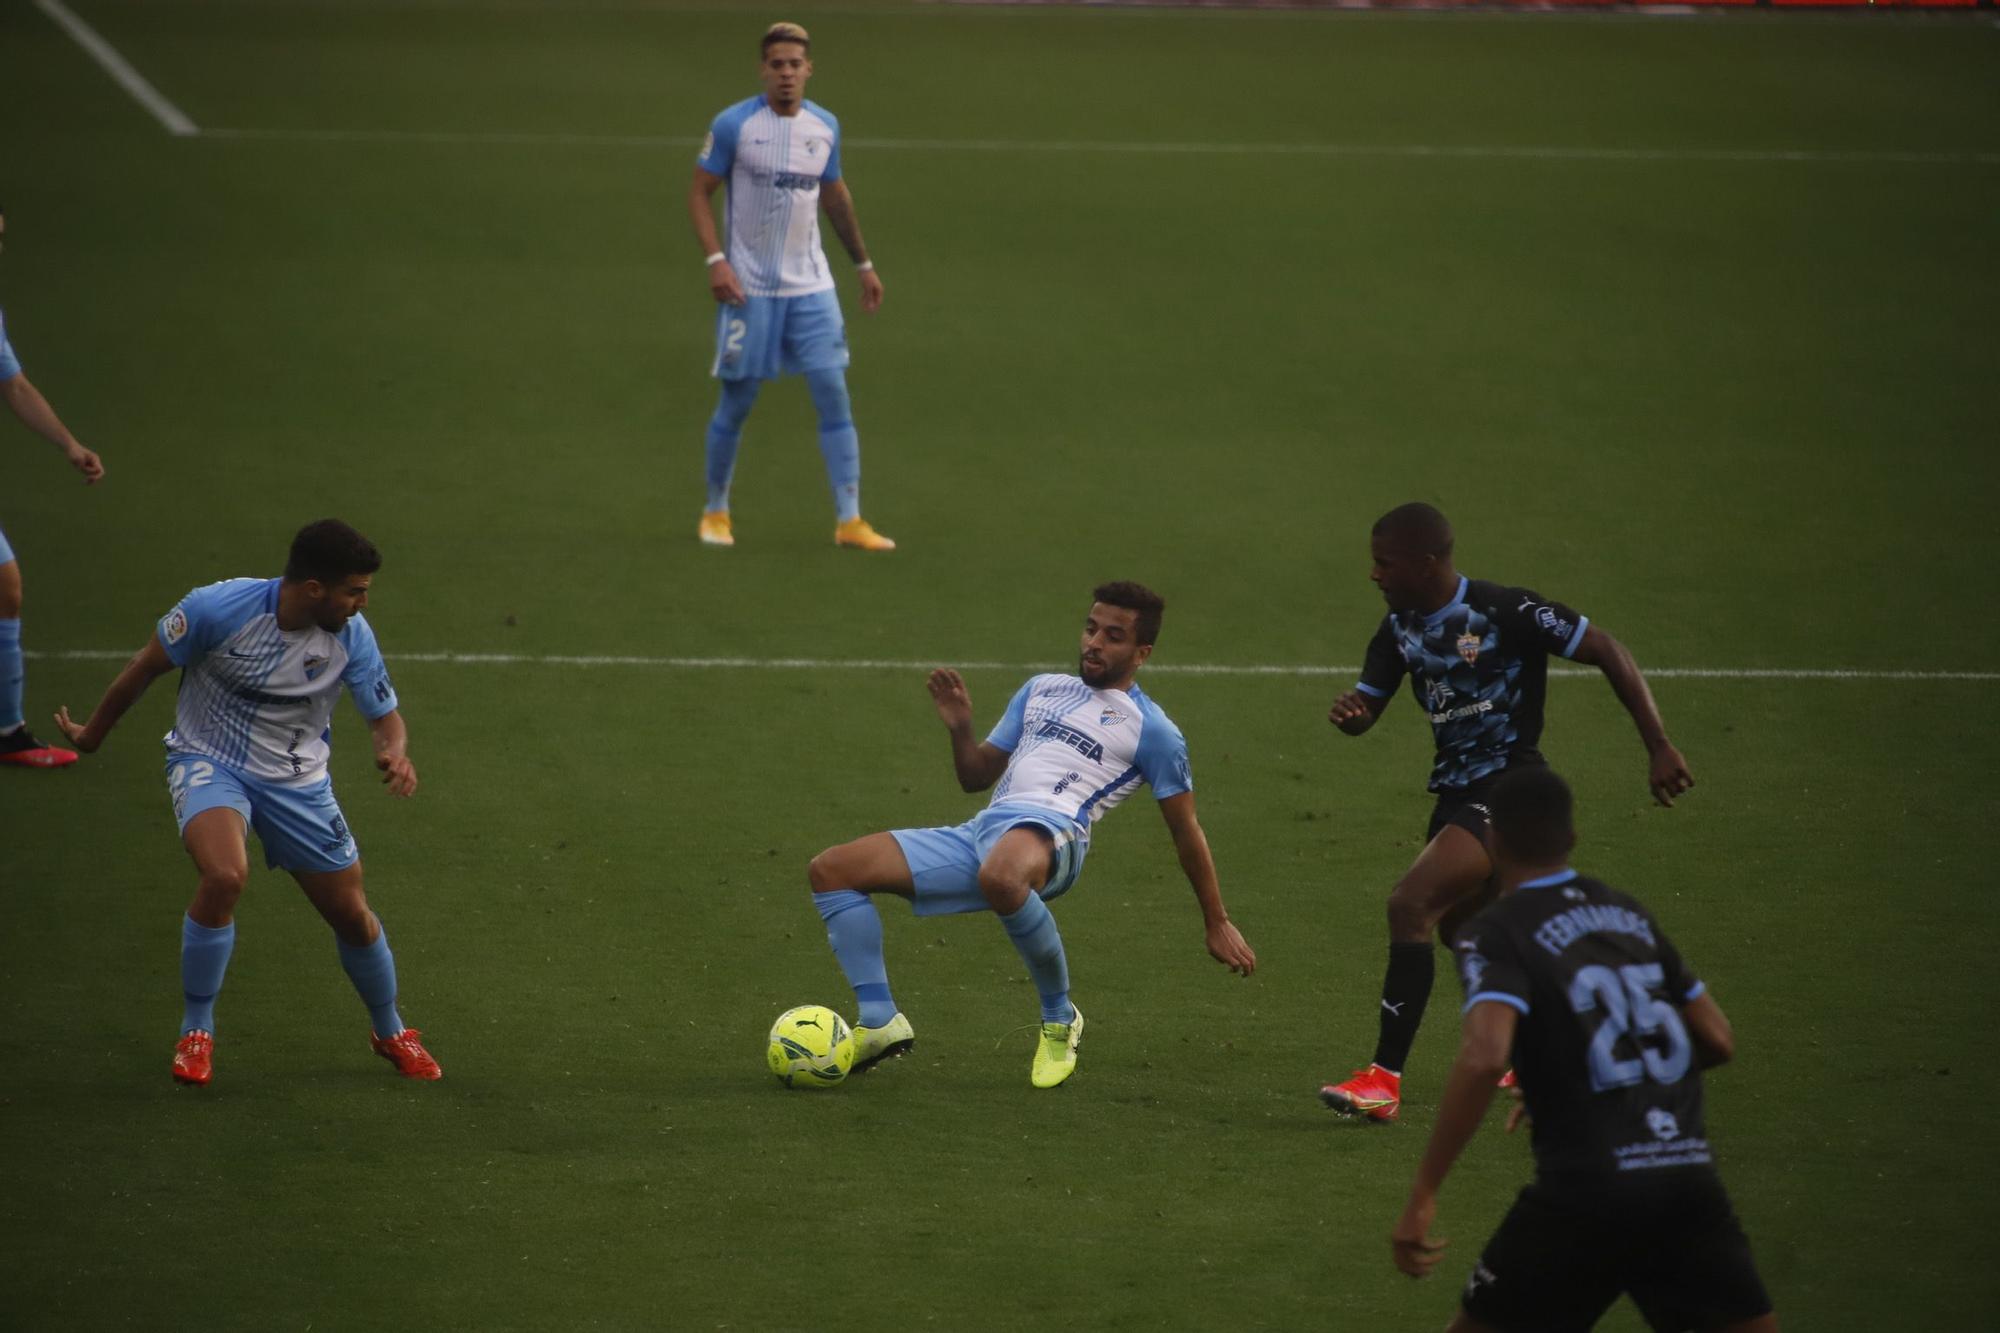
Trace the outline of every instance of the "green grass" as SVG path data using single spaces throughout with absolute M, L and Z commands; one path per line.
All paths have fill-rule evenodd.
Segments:
M 1060 663 L 1092 581 L 1140 576 L 1171 599 L 1157 663 L 1354 664 L 1380 610 L 1363 577 L 1367 521 L 1413 495 L 1453 514 L 1469 572 L 1535 586 L 1583 608 L 1652 666 L 1990 670 L 1999 643 L 1977 590 L 1995 557 L 2000 400 L 1991 371 L 2000 167 L 1987 160 L 1560 159 L 849 147 L 845 160 L 890 301 L 850 325 L 869 514 L 905 548 L 883 560 L 836 552 L 803 390 L 772 385 L 750 424 L 737 481 L 738 550 L 695 547 L 710 316 L 682 204 L 691 146 L 168 137 L 30 4 L 0 2 L 0 302 L 27 370 L 111 470 L 90 493 L 11 425 L 0 517 L 23 562 L 31 650 L 125 650 L 191 584 L 274 569 L 300 521 L 338 511 L 388 553 L 370 615 L 393 660 L 425 788 L 406 804 L 374 791 L 354 715 L 338 718 L 335 773 L 398 955 L 407 1015 L 433 1038 L 447 1081 L 405 1087 L 372 1058 L 327 934 L 282 875 L 254 875 L 220 1012 L 219 1079 L 201 1093 L 172 1086 L 176 918 L 191 888 L 156 763 L 172 692 L 156 688 L 98 757 L 60 775 L 0 773 L 5 900 L 0 1323 L 12 1327 L 325 1327 L 1442 1326 L 1469 1261 L 1529 1170 L 1524 1143 L 1479 1139 L 1444 1199 L 1448 1278 L 1415 1287 L 1390 1270 L 1385 1246 L 1452 1050 L 1448 979 L 1417 1048 L 1403 1123 L 1373 1130 L 1328 1119 L 1310 1094 L 1371 1046 L 1386 889 L 1417 849 L 1427 735 L 1407 703 L 1358 743 L 1322 721 L 1340 678 L 1154 675 L 1147 687 L 1185 728 L 1228 902 L 1263 964 L 1247 983 L 1215 966 L 1148 800 L 1114 814 L 1060 916 L 1092 1037 L 1068 1088 L 1030 1095 L 1032 989 L 992 921 L 886 915 L 893 980 L 923 1039 L 914 1056 L 824 1097 L 787 1094 L 760 1071 L 762 1028 L 791 1003 L 848 1001 L 803 884 L 814 851 L 863 831 L 965 818 L 918 672 L 395 664 L 397 650 Z M 1792 1328 L 1988 1327 L 2000 1314 L 1987 1248 L 2000 1217 L 1981 1170 L 1997 1087 L 1980 1034 L 1990 1009 L 1991 682 L 1665 680 L 1656 693 L 1701 786 L 1673 812 L 1648 809 L 1631 725 L 1599 682 L 1554 681 L 1546 749 L 1579 787 L 1587 867 L 1652 902 L 1738 1024 L 1742 1059 L 1710 1080 L 1712 1134 L 1781 1313 Z M 820 42 L 814 90 L 853 138 L 1984 153 L 2000 152 L 2000 37 L 1973 22 L 1657 21 L 971 9 L 794 5 Z M 78 2 L 78 10 L 204 128 L 684 137 L 750 89 L 757 13 L 693 7 Z M 115 662 L 33 659 L 30 717 L 92 702 Z M 983 723 L 1022 673 L 969 673 Z

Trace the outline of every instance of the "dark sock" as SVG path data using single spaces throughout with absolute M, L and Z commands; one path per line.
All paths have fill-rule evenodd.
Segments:
M 1435 975 L 1434 947 L 1430 942 L 1416 943 L 1391 942 L 1387 973 L 1384 978 L 1378 1043 L 1373 1062 L 1384 1069 L 1401 1074 L 1424 1013 Z

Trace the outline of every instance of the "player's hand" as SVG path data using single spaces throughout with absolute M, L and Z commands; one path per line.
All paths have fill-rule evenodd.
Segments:
M 71 465 L 84 475 L 87 484 L 95 485 L 104 476 L 104 466 L 96 453 L 78 444 L 65 448 L 66 456 Z
M 862 311 L 872 313 L 881 306 L 884 294 L 884 286 L 877 272 L 872 269 L 860 272 L 858 276 Z
M 1396 1267 L 1408 1276 L 1419 1279 L 1429 1276 L 1440 1260 L 1448 1244 L 1446 1240 L 1431 1240 L 1428 1233 L 1434 1221 L 1436 1209 L 1435 1199 L 1413 1196 L 1391 1234 L 1392 1256 Z
M 1530 1122 L 1530 1118 L 1521 1089 L 1517 1083 L 1507 1089 L 1512 1100 L 1505 1126 L 1505 1132 L 1512 1134 L 1521 1126 Z
M 98 743 L 85 740 L 86 725 L 75 722 L 71 717 L 65 705 L 58 709 L 54 717 L 55 723 L 61 733 L 82 753 L 94 753 L 98 748 Z
M 1329 710 L 1328 719 L 1333 725 L 1345 729 L 1347 724 L 1372 717 L 1366 697 L 1359 691 L 1351 690 L 1338 695 Z
M 382 781 L 392 796 L 408 797 L 414 794 L 418 784 L 418 778 L 413 765 L 406 755 L 388 755 L 378 754 L 375 759 L 376 767 L 383 772 Z
M 940 718 L 950 730 L 957 731 L 971 726 L 972 710 L 968 691 L 960 674 L 955 670 L 939 668 L 933 671 L 928 679 L 927 685 Z
M 1683 756 L 1671 743 L 1663 741 L 1652 753 L 1650 760 L 1650 787 L 1655 800 L 1664 807 L 1671 807 L 1674 803 L 1672 798 L 1690 791 L 1694 784 Z
M 712 295 L 717 302 L 733 306 L 746 305 L 746 296 L 730 263 L 724 258 L 709 269 L 709 281 Z
M 1207 927 L 1206 933 L 1207 948 L 1213 958 L 1229 967 L 1232 972 L 1248 978 L 1254 971 L 1258 962 L 1254 952 L 1232 922 L 1225 920 Z

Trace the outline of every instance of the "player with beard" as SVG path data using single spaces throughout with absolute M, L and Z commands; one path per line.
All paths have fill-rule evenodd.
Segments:
M 1084 1019 L 1071 1001 L 1065 951 L 1048 903 L 1074 886 L 1082 870 L 1094 823 L 1144 782 L 1151 787 L 1204 920 L 1210 956 L 1247 978 L 1257 960 L 1224 908 L 1211 852 L 1197 818 L 1185 740 L 1177 727 L 1133 681 L 1153 650 L 1165 606 L 1161 598 L 1136 582 L 1114 582 L 1097 587 L 1082 631 L 1078 675 L 1042 674 L 1022 685 L 985 741 L 975 739 L 969 695 L 959 672 L 940 668 L 928 677 L 929 692 L 951 739 L 954 770 L 965 792 L 995 789 L 987 808 L 963 826 L 879 832 L 824 851 L 811 861 L 807 876 L 833 951 L 858 1000 L 855 1069 L 904 1053 L 914 1044 L 913 1026 L 892 999 L 884 961 L 882 924 L 870 895 L 888 893 L 908 899 L 919 916 L 991 911 L 998 916 L 1036 983 L 1041 1002 L 1041 1031 L 1031 1069 L 1033 1087 L 1056 1087 L 1073 1072 Z
M 1643 675 L 1624 645 L 1580 614 L 1531 590 L 1465 578 L 1453 566 L 1454 531 L 1442 512 L 1427 504 L 1410 502 L 1387 513 L 1372 526 L 1372 575 L 1390 609 L 1369 645 L 1357 687 L 1334 700 L 1328 719 L 1345 734 L 1358 737 L 1375 724 L 1405 676 L 1432 725 L 1437 753 L 1428 787 L 1437 797 L 1426 833 L 1426 845 L 1388 897 L 1389 959 L 1381 997 L 1378 1044 L 1370 1066 L 1320 1090 L 1322 1102 L 1342 1113 L 1389 1121 L 1399 1113 L 1402 1074 L 1434 981 L 1433 930 L 1450 943 L 1453 933 L 1487 898 L 1481 894 L 1494 870 L 1486 792 L 1504 772 L 1545 763 L 1537 747 L 1542 728 L 1548 659 L 1551 654 L 1599 668 L 1632 718 L 1649 755 L 1649 785 L 1656 800 L 1665 807 L 1693 785 L 1685 760 L 1670 741 Z

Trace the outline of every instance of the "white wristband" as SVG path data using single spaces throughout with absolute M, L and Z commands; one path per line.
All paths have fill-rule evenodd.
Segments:
M 874 270 L 876 264 L 871 260 L 867 260 L 856 265 L 856 272 L 870 272 Z
M 705 263 L 708 267 L 712 268 L 716 265 L 725 261 L 726 257 L 725 252 L 716 252 L 706 256 Z

